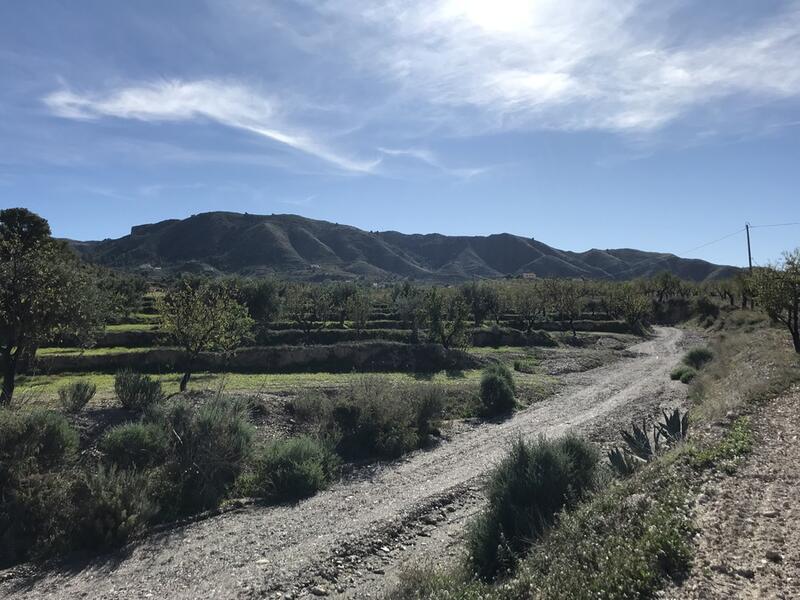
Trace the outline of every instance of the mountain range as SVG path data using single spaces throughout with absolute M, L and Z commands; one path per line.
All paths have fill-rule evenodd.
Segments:
M 113 268 L 168 272 L 203 272 L 215 274 L 270 275 L 312 280 L 361 278 L 371 280 L 412 279 L 445 282 L 456 282 L 476 278 L 494 278 L 519 276 L 560 277 L 625 280 L 669 271 L 682 278 L 697 281 L 727 278 L 739 271 L 734 267 L 717 265 L 702 260 L 681 258 L 671 254 L 647 252 L 631 249 L 596 249 L 580 252 L 558 250 L 534 239 L 504 233 L 486 236 L 449 236 L 438 234 L 405 234 L 394 231 L 370 232 L 349 226 L 292 215 L 257 215 L 226 212 L 208 212 L 181 220 L 175 219 L 133 227 L 130 234 L 118 239 L 71 243 L 86 259 Z

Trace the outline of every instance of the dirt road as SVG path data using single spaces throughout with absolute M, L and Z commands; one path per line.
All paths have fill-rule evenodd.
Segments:
M 554 397 L 534 405 L 505 421 L 474 426 L 433 450 L 416 452 L 402 461 L 371 468 L 300 504 L 266 508 L 250 507 L 149 537 L 116 556 L 26 580 L 14 578 L 0 585 L 0 596 L 14 598 L 170 598 L 301 597 L 307 594 L 372 597 L 391 582 L 400 566 L 410 561 L 446 560 L 454 554 L 454 543 L 467 520 L 481 505 L 480 483 L 487 472 L 504 454 L 510 442 L 519 436 L 558 436 L 571 429 L 594 438 L 639 414 L 650 413 L 656 406 L 678 403 L 685 397 L 685 387 L 669 380 L 668 373 L 679 359 L 684 333 L 674 328 L 659 328 L 655 338 L 630 348 L 637 355 L 608 366 L 566 376 L 564 388 Z

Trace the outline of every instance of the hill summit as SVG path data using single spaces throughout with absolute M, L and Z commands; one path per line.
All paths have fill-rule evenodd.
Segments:
M 536 240 L 504 233 L 486 236 L 448 236 L 437 234 L 405 234 L 393 231 L 369 232 L 354 227 L 291 215 L 257 215 L 226 212 L 209 212 L 189 217 L 133 227 L 129 236 L 96 242 L 74 242 L 74 246 L 89 260 L 111 267 L 127 269 L 161 269 L 173 272 L 203 272 L 251 275 L 275 275 L 306 279 L 346 279 L 361 278 L 376 280 L 406 278 L 444 282 L 455 282 L 475 278 L 495 278 L 511 276 L 564 277 L 621 280 L 653 275 L 668 270 L 681 278 L 697 281 L 729 277 L 739 270 L 695 259 L 683 259 L 671 254 L 647 252 L 630 249 L 592 250 L 580 253 L 558 250 Z

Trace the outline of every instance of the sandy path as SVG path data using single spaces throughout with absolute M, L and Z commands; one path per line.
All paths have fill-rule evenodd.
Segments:
M 502 422 L 479 425 L 432 450 L 414 453 L 401 461 L 375 467 L 308 500 L 292 506 L 246 508 L 150 537 L 115 556 L 26 581 L 14 579 L 0 586 L 0 596 L 34 598 L 188 598 L 295 597 L 314 592 L 361 597 L 374 594 L 390 581 L 401 565 L 424 556 L 444 558 L 453 553 L 451 540 L 481 503 L 480 481 L 516 437 L 557 436 L 572 428 L 591 436 L 606 418 L 625 419 L 641 406 L 680 400 L 686 389 L 669 380 L 668 373 L 678 360 L 684 334 L 678 329 L 659 328 L 654 338 L 630 348 L 637 356 L 566 378 L 567 385 L 555 396 L 529 408 Z

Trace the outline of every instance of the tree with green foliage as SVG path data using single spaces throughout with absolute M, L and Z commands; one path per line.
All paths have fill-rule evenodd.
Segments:
M 480 327 L 487 316 L 492 315 L 497 320 L 499 316 L 500 308 L 500 296 L 496 285 L 484 283 L 478 283 L 474 281 L 461 287 L 460 292 L 465 301 L 468 306 L 473 317 L 475 327 Z
M 343 328 L 351 309 L 350 300 L 359 293 L 358 286 L 352 282 L 340 282 L 329 286 L 330 311 L 338 320 L 340 328 Z
M 800 247 L 792 252 L 785 253 L 782 264 L 758 269 L 753 274 L 752 285 L 758 303 L 773 320 L 784 325 L 788 328 L 792 338 L 795 351 L 800 353 Z
M 352 322 L 357 332 L 361 333 L 365 328 L 368 321 L 372 307 L 372 301 L 368 290 L 364 289 L 360 289 L 354 294 L 349 297 L 347 301 L 347 316 Z
M 239 290 L 239 296 L 242 303 L 246 306 L 251 317 L 259 324 L 268 323 L 277 319 L 281 309 L 281 285 L 273 279 L 266 278 L 238 280 L 235 285 Z
M 623 318 L 631 327 L 633 331 L 642 333 L 647 326 L 652 310 L 651 303 L 649 299 L 637 289 L 635 285 L 629 283 L 625 283 L 617 286 L 614 290 L 611 301 L 611 311 L 615 316 Z
M 462 348 L 467 346 L 469 342 L 467 319 L 469 315 L 469 309 L 462 295 L 457 293 L 450 293 L 450 290 L 440 290 L 436 288 L 431 288 L 427 295 L 427 307 L 429 326 L 429 335 L 432 341 L 439 343 L 446 348 Z
M 78 337 L 82 343 L 88 343 L 102 322 L 104 303 L 91 274 L 65 243 L 52 238 L 49 226 L 46 220 L 24 208 L 11 208 L 0 211 L 0 360 L 2 364 L 3 384 L 0 394 L 0 405 L 7 405 L 13 398 L 17 368 L 22 357 L 32 358 L 39 344 L 66 336 Z
M 329 292 L 324 286 L 307 284 L 295 284 L 288 287 L 284 296 L 284 309 L 290 318 L 304 333 L 306 343 L 310 342 L 312 332 L 321 330 L 324 326 L 331 309 L 331 298 Z
M 428 314 L 427 309 L 427 299 L 425 291 L 407 281 L 392 289 L 392 296 L 394 307 L 403 323 L 412 331 L 411 337 L 412 343 L 418 343 L 420 339 L 420 330 L 426 326 Z
M 516 312 L 523 324 L 527 333 L 531 332 L 538 321 L 546 319 L 546 300 L 543 292 L 542 285 L 537 282 L 524 282 L 515 286 L 511 292 L 511 305 Z
M 108 302 L 108 310 L 109 316 L 118 319 L 127 318 L 132 314 L 141 310 L 144 296 L 149 288 L 147 282 L 143 276 L 115 272 L 108 270 L 102 270 L 98 280 L 98 284 Z
M 225 287 L 207 282 L 194 283 L 184 280 L 179 283 L 176 288 L 169 291 L 158 301 L 157 306 L 162 318 L 162 329 L 173 338 L 183 349 L 186 354 L 185 373 L 180 382 L 180 391 L 186 390 L 196 360 L 200 353 L 206 351 L 231 352 L 250 336 L 254 322 L 246 307 L 238 302 L 231 291 Z

